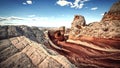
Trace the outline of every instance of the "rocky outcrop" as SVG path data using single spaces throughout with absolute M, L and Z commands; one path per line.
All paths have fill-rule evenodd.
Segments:
M 43 31 L 39 30 L 39 28 L 35 27 L 30 27 L 22 25 L 23 26 L 0 26 L 0 40 L 14 37 L 21 36 L 25 36 L 30 39 L 37 42 L 41 43 L 44 42 L 45 38 L 43 37 L 45 37 Z
M 80 15 L 75 15 L 74 20 L 73 20 L 71 29 L 75 30 L 73 29 L 79 29 L 86 25 L 86 23 L 84 17 Z
M 0 40 L 0 68 L 2 67 L 3 68 L 10 68 L 8 67 L 15 68 L 75 68 L 75 66 L 68 61 L 65 57 L 52 50 L 45 47 L 45 45 L 41 44 L 38 43 L 32 40 L 31 40 L 25 36 L 18 36 L 20 37 L 15 37 L 7 39 Z
M 69 39 L 81 37 L 80 36 L 94 37 L 101 38 L 120 38 L 120 8 L 119 10 L 120 6 L 120 1 L 114 4 L 113 5 L 109 11 L 108 10 L 108 14 L 107 11 L 100 22 L 95 22 L 91 23 L 86 26 L 82 27 L 84 28 L 80 28 L 78 29 L 79 28 L 75 29 L 71 28 L 72 29 L 70 33 L 69 34 Z M 73 23 L 72 26 L 74 26 Z
M 120 9 L 120 0 L 118 2 L 114 3 L 110 9 L 110 12 L 116 12 L 120 11 L 119 7 Z
M 0 68 L 2 67 L 3 68 L 10 68 L 8 67 L 15 68 L 76 68 L 73 64 L 66 59 L 66 58 L 55 51 L 54 52 L 51 48 L 50 50 L 50 45 L 47 38 L 46 37 L 43 31 L 40 30 L 36 27 L 20 26 L 0 26 Z
M 63 55 L 68 58 L 71 62 L 71 63 L 75 64 L 78 68 L 119 68 L 120 66 L 120 46 L 119 48 L 120 42 L 120 38 L 118 39 L 109 39 L 101 38 L 85 37 L 85 36 L 77 38 L 77 39 L 75 38 L 74 40 L 72 37 L 72 40 L 62 41 L 64 40 L 59 40 L 59 38 L 57 38 L 53 35 L 55 34 L 49 34 L 48 36 L 50 37 L 47 37 L 51 40 L 50 43 L 52 46 L 53 50 L 57 51 L 58 53 Z M 59 36 L 59 37 L 63 37 L 61 36 L 63 35 Z M 51 42 L 52 40 L 52 44 Z
M 71 31 L 70 31 L 68 40 L 65 42 L 59 41 L 57 42 L 58 46 L 60 46 L 66 49 L 67 55 L 66 57 L 70 60 L 76 65 L 79 67 L 83 65 L 81 63 L 86 66 L 93 68 L 119 68 L 120 66 L 120 60 L 119 62 L 120 56 L 120 46 L 119 48 L 120 42 L 120 8 L 120 1 L 114 4 L 113 5 L 110 10 L 106 13 L 105 14 L 100 22 L 94 22 L 87 25 L 81 28 L 74 29 L 74 31 L 71 27 Z M 69 58 L 68 56 L 69 54 Z M 87 64 L 84 64 L 85 63 Z
M 120 8 L 119 10 L 120 6 L 120 1 L 119 1 L 115 3 L 114 3 L 108 12 L 105 12 L 105 13 L 101 21 L 104 21 L 102 22 L 106 21 L 119 20 L 120 20 Z
M 84 17 L 80 15 L 76 15 L 75 14 L 74 19 L 71 25 L 71 30 L 69 34 L 71 36 L 75 36 L 77 33 L 78 35 L 80 31 L 79 30 L 83 28 L 86 24 Z

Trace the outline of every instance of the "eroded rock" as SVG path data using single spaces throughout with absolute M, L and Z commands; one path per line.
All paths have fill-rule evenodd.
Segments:
M 44 43 L 45 38 L 43 37 L 45 37 L 43 31 L 39 30 L 39 28 L 35 27 L 30 27 L 22 25 L 23 26 L 0 26 L 0 31 L 1 35 L 0 33 L 0 39 L 5 39 L 19 36 L 26 36 L 26 37 L 31 39 L 32 40 L 40 43 Z
M 120 8 L 119 10 L 120 6 L 120 1 L 119 1 L 115 3 L 114 3 L 108 12 L 105 12 L 105 13 L 101 21 L 107 21 L 116 20 L 120 20 Z
M 91 23 L 86 26 L 82 27 L 84 28 L 79 28 L 75 27 L 73 30 L 73 26 L 75 26 L 74 24 L 70 25 L 72 26 L 71 30 L 69 34 L 69 39 L 70 39 L 74 38 L 72 39 L 78 38 L 82 36 L 94 37 L 101 38 L 120 38 L 120 8 L 119 10 L 120 6 L 120 1 L 118 1 L 118 2 L 113 4 L 113 5 L 108 12 L 105 12 L 105 14 L 100 22 L 95 22 Z M 77 19 L 78 19 L 78 17 L 74 18 Z
M 74 20 L 73 20 L 71 29 L 75 30 L 73 29 L 79 29 L 86 25 L 86 23 L 84 17 L 80 15 L 75 15 Z
M 30 39 L 25 36 L 18 36 L 20 37 L 15 37 L 7 39 L 1 40 L 0 41 L 0 67 L 7 68 L 9 67 L 14 68 L 54 68 L 52 67 L 59 68 L 75 68 L 75 66 L 68 61 L 65 57 L 53 51 L 53 49 L 51 52 L 51 49 L 46 48 L 45 45 L 41 44 Z M 63 59 L 65 60 L 62 60 Z

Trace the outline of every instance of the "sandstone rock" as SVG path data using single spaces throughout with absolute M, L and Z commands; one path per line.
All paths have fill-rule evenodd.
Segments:
M 71 26 L 71 30 L 69 34 L 69 38 L 73 36 L 74 38 L 75 36 L 75 35 L 79 34 L 81 29 L 86 25 L 86 23 L 84 17 L 80 15 L 75 15 L 74 19 Z
M 114 3 L 110 9 L 110 12 L 116 12 L 120 11 L 119 7 L 120 9 L 120 0 L 118 2 Z
M 120 6 L 120 1 L 118 2 L 113 4 L 113 5 L 108 12 L 105 12 L 105 14 L 100 22 L 94 22 L 87 25 L 80 29 L 76 28 L 72 29 L 71 27 L 71 30 L 69 34 L 69 39 L 81 37 L 80 36 L 97 37 L 102 38 L 120 38 L 120 8 L 119 10 Z M 75 24 L 70 25 L 73 27 L 74 25 Z
M 30 59 L 28 58 L 26 54 L 19 52 L 21 53 L 16 53 L 16 54 L 10 57 L 6 60 L 4 62 L 0 63 L 0 67 L 7 68 L 11 67 L 12 68 L 36 68 L 36 66 L 35 65 L 31 63 Z
M 10 40 L 1 40 L 0 43 L 0 52 L 10 46 L 11 44 Z
M 4 39 L 8 37 L 6 37 L 8 33 L 7 31 L 8 27 L 6 26 L 0 26 L 0 39 Z
M 45 39 L 44 40 L 44 35 L 43 31 L 39 30 L 39 28 L 35 27 L 30 27 L 22 25 L 23 26 L 0 26 L 0 39 L 5 39 L 19 36 L 25 36 L 32 40 L 40 43 L 44 43 Z
M 79 29 L 86 25 L 86 23 L 84 17 L 80 15 L 75 15 L 74 19 L 72 23 L 72 27 L 70 28 L 74 29 L 78 28 Z
M 2 42 L 2 46 L 1 44 L 0 47 L 3 48 L 3 47 L 5 48 L 1 50 L 0 53 L 1 57 L 0 55 L 0 62 L 4 61 L 5 60 L 11 56 L 18 52 L 18 49 L 15 48 L 15 46 L 13 46 L 10 44 L 9 43 L 9 41 L 8 44 L 3 44 L 6 42 L 7 43 L 6 41 L 0 41 Z M 9 44 L 9 46 L 7 45 Z M 4 45 L 5 45 L 6 46 L 4 46 Z
M 15 37 L 7 39 L 1 40 L 0 41 L 0 67 L 5 68 L 10 68 L 8 67 L 15 68 L 54 68 L 52 67 L 57 68 L 75 68 L 75 66 L 68 61 L 65 57 L 53 51 L 53 49 L 51 52 L 51 49 L 46 48 L 45 45 L 41 44 L 30 39 L 25 36 L 18 36 L 20 37 Z
M 39 68 L 65 68 L 61 65 L 63 64 L 61 64 L 55 60 L 49 57 L 47 57 L 39 66 Z
M 21 28 L 20 30 L 19 27 L 13 26 L 8 26 L 8 30 L 6 31 L 8 31 L 8 35 L 7 36 L 11 38 L 12 37 L 20 36 L 23 35 L 22 32 Z
M 119 10 L 120 6 L 120 1 L 119 1 L 115 3 L 114 3 L 108 12 L 105 12 L 105 13 L 101 21 L 107 21 L 116 20 L 120 20 L 120 8 Z
M 65 26 L 61 26 L 60 28 L 59 26 L 59 30 L 65 31 Z

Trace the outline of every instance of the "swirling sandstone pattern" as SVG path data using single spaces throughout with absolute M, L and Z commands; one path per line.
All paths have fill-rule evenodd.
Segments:
M 96 67 L 95 68 L 103 67 L 107 68 L 105 67 L 110 68 L 119 68 L 120 66 L 120 46 L 119 48 L 120 42 L 120 38 L 116 39 L 110 39 L 98 38 L 86 37 L 82 37 L 78 39 L 71 40 L 67 40 L 67 42 L 63 41 L 55 41 L 56 38 L 52 36 L 51 35 L 50 33 L 49 36 L 49 37 L 52 42 L 60 48 L 58 49 L 53 46 L 51 47 L 55 50 L 66 57 L 73 63 L 78 67 L 94 67 L 92 68 Z M 58 36 L 61 37 L 63 36 Z

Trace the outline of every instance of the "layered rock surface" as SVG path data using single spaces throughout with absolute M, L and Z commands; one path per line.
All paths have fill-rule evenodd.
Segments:
M 2 26 L 1 29 L 3 31 L 1 35 L 3 36 L 1 36 L 0 45 L 0 68 L 2 67 L 3 68 L 10 68 L 8 67 L 15 68 L 75 68 L 75 66 L 68 61 L 65 57 L 54 51 L 45 47 L 48 45 L 50 44 L 48 43 L 47 43 L 47 39 L 45 39 L 44 34 L 44 33 L 37 28 L 35 29 L 25 26 L 23 27 L 25 28 L 20 28 L 24 26 Z M 5 31 L 6 29 L 6 34 L 3 33 L 5 33 L 4 29 Z M 44 40 L 44 41 L 41 41 L 41 39 Z M 38 36 L 39 38 L 39 39 L 37 38 Z M 44 42 L 45 40 L 46 42 Z M 7 32 L 8 31 L 10 32 Z M 44 45 L 45 44 L 47 45 Z
M 71 63 L 75 64 L 78 68 L 119 68 L 120 66 L 120 46 L 119 48 L 120 42 L 120 38 L 118 39 L 113 39 L 97 38 L 83 36 L 76 39 L 77 38 L 70 40 L 65 41 L 63 40 L 59 40 L 59 38 L 66 38 L 61 35 L 58 35 L 58 37 L 54 37 L 56 36 L 50 32 L 48 34 L 49 37 L 52 42 L 49 43 L 52 45 L 53 50 L 54 50 L 68 58 L 71 62 Z

